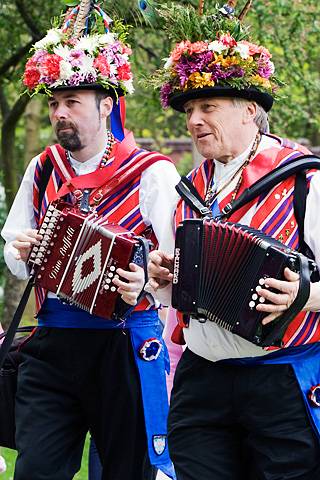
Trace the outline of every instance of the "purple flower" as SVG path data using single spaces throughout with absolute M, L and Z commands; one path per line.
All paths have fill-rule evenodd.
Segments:
M 43 59 L 48 53 L 47 51 L 43 50 L 36 50 L 36 51 L 32 57 L 35 62 L 40 63 L 41 63 Z
M 82 81 L 83 83 L 84 77 L 83 79 L 83 74 L 77 72 L 69 78 L 68 83 L 71 86 L 78 86 Z
M 209 72 L 208 65 L 213 59 L 213 52 L 210 51 L 190 56 L 182 55 L 180 59 L 178 64 L 175 66 L 175 70 L 179 77 L 181 86 L 184 86 L 190 75 L 195 72 Z
M 171 94 L 172 90 L 170 83 L 164 83 L 166 84 L 162 85 L 160 92 L 160 96 L 161 102 L 163 108 L 168 108 L 169 106 L 169 95 Z

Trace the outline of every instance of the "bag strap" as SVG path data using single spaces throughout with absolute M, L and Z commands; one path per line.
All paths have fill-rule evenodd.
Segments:
M 0 350 L 0 370 L 2 366 L 9 351 L 17 331 L 21 331 L 30 332 L 35 327 L 22 327 L 18 328 L 27 303 L 34 283 L 34 278 L 30 277 L 27 284 L 9 327 L 7 331 L 0 335 L 0 339 L 5 337 Z M 41 175 L 39 189 L 39 196 L 38 207 L 40 213 L 43 199 L 48 182 L 53 169 L 53 165 L 49 157 L 47 157 L 44 163 L 43 168 Z

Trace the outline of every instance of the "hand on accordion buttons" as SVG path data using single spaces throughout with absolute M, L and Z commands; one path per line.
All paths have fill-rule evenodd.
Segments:
M 158 250 L 154 250 L 149 254 L 148 271 L 149 280 L 148 281 L 149 285 L 156 291 L 158 288 L 162 288 L 166 286 L 172 282 L 173 276 L 173 255 L 170 255 Z
M 114 277 L 113 282 L 118 288 L 117 291 L 121 296 L 122 300 L 130 305 L 136 305 L 139 295 L 143 289 L 145 282 L 145 274 L 143 268 L 133 263 L 129 264 L 130 272 L 119 268 L 115 272 L 124 280 L 120 280 L 120 278 Z
M 259 303 L 256 308 L 259 311 L 269 313 L 262 321 L 262 324 L 265 325 L 279 317 L 284 311 L 288 309 L 295 299 L 297 295 L 299 287 L 299 275 L 288 268 L 285 268 L 284 272 L 285 280 L 279 280 L 272 278 L 268 278 L 266 281 L 266 286 L 273 289 L 277 290 L 277 292 L 273 292 L 266 288 L 261 288 L 259 291 L 259 296 L 264 298 L 269 303 Z
M 42 238 L 42 235 L 38 234 L 38 231 L 34 229 L 28 229 L 16 235 L 16 239 L 12 243 L 13 247 L 18 250 L 16 257 L 17 260 L 21 260 L 25 262 L 27 261 L 30 251 L 33 245 L 39 244 L 39 242 Z

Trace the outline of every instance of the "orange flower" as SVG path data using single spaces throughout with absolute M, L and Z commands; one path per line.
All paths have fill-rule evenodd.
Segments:
M 208 45 L 207 43 L 202 41 L 197 41 L 199 42 L 191 43 L 191 44 L 188 49 L 188 53 L 191 55 L 195 53 L 201 53 L 206 51 L 208 47 Z

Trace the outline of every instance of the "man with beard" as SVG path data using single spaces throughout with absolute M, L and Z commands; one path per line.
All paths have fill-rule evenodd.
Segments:
M 167 399 L 165 377 L 168 358 L 161 337 L 158 316 L 151 297 L 143 299 L 123 322 L 99 317 L 60 301 L 55 294 L 36 286 L 38 327 L 21 349 L 22 361 L 19 371 L 16 401 L 16 441 L 18 453 L 15 471 L 15 480 L 71 480 L 79 469 L 86 434 L 89 430 L 98 449 L 103 469 L 102 478 L 110 480 L 142 480 L 146 478 L 146 452 L 153 465 L 174 477 L 167 449 L 166 432 Z M 5 242 L 5 260 L 12 273 L 19 278 L 28 278 L 28 269 L 26 263 L 31 247 L 40 241 L 39 226 L 50 202 L 60 197 L 80 208 L 89 187 L 88 203 L 97 216 L 130 230 L 136 234 L 151 237 L 155 245 L 163 239 L 168 227 L 162 219 L 170 218 L 172 199 L 176 195 L 174 187 L 179 177 L 171 161 L 157 152 L 148 153 L 136 146 L 132 133 L 121 135 L 122 122 L 116 122 L 123 109 L 122 96 L 132 90 L 132 76 L 128 59 L 131 52 L 122 39 L 123 26 L 116 32 L 101 34 L 101 27 L 94 35 L 72 36 L 67 27 L 75 20 L 68 16 L 62 28 L 51 29 L 45 38 L 36 44 L 25 69 L 24 82 L 29 90 L 48 94 L 49 117 L 59 144 L 47 148 L 30 162 L 2 231 Z M 134 306 L 144 283 L 143 270 L 131 262 L 128 272 L 118 268 L 112 282 L 124 301 Z M 138 163 L 143 167 L 113 190 L 110 196 L 103 187 L 120 171 L 132 171 Z M 102 18 L 105 27 L 110 20 L 96 4 L 93 12 Z M 44 186 L 44 172 L 48 165 L 52 168 Z M 109 117 L 114 134 L 105 128 Z M 148 346 L 151 341 L 154 351 L 149 355 Z M 40 205 L 39 192 L 44 188 L 44 194 Z

